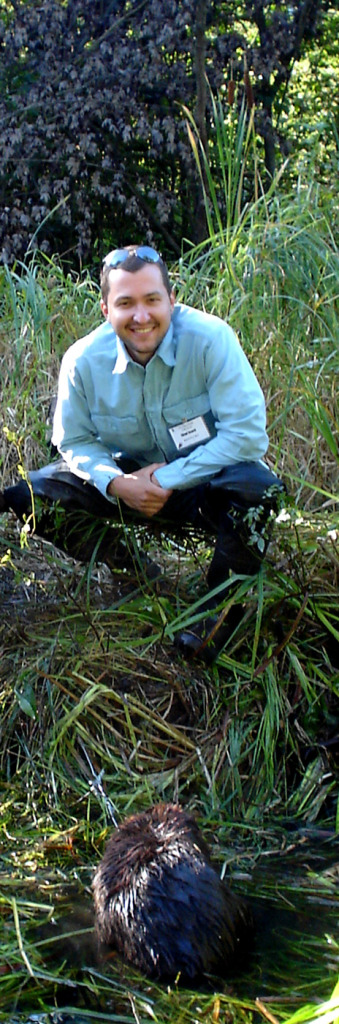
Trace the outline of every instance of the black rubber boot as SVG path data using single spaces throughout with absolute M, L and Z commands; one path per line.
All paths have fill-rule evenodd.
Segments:
M 182 631 L 175 640 L 175 645 L 182 654 L 189 659 L 198 658 L 210 665 L 216 659 L 232 636 L 243 617 L 244 613 L 243 606 L 239 603 L 232 606 L 223 620 L 221 614 L 208 614 L 191 628 Z M 220 597 L 206 602 L 208 610 L 212 613 L 215 608 L 220 605 Z

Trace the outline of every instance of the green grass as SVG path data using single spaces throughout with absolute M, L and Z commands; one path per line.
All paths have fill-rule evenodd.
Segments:
M 312 1021 L 330 1024 L 338 1018 L 337 994 L 333 995 L 338 965 L 336 938 L 337 890 L 326 863 L 333 864 L 339 827 L 337 750 L 339 675 L 338 571 L 339 567 L 338 490 L 337 326 L 338 268 L 333 197 L 304 182 L 294 194 L 283 195 L 276 186 L 269 197 L 259 196 L 238 218 L 235 197 L 243 179 L 240 174 L 235 184 L 226 227 L 217 218 L 208 241 L 188 251 L 173 271 L 178 297 L 231 320 L 262 384 L 267 401 L 271 464 L 283 477 L 290 493 L 275 525 L 269 557 L 258 578 L 237 581 L 246 614 L 239 630 L 212 668 L 187 663 L 175 654 L 172 641 L 183 624 L 200 618 L 199 582 L 210 553 L 199 537 L 189 536 L 186 546 L 163 537 L 154 542 L 141 530 L 141 542 L 164 566 L 166 589 L 161 593 L 140 574 L 139 583 L 130 594 L 124 577 L 113 577 L 104 566 L 80 566 L 20 529 L 11 517 L 0 517 L 0 584 L 3 601 L 0 631 L 0 860 L 1 880 L 0 1021 L 26 1021 L 29 1015 L 73 1006 L 74 1019 L 179 1022 Z M 118 820 L 159 800 L 179 799 L 195 813 L 210 844 L 215 861 L 236 889 L 256 898 L 265 917 L 266 941 L 242 976 L 201 993 L 151 984 L 117 962 L 97 965 L 91 939 L 91 873 L 102 852 L 113 812 Z M 62 354 L 72 341 L 98 323 L 98 288 L 86 273 L 79 278 L 37 253 L 27 264 L 0 271 L 0 375 L 2 395 L 1 484 L 48 460 L 46 417 Z M 101 791 L 94 790 L 92 772 L 104 772 Z M 269 923 L 278 914 L 272 943 Z M 321 907 L 324 924 L 320 925 L 314 905 Z M 228 170 L 220 180 L 227 189 Z

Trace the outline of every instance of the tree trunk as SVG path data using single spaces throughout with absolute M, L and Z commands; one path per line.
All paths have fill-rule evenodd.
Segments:
M 265 158 L 265 164 L 268 180 L 268 187 L 269 187 L 274 176 L 275 172 L 275 142 L 272 121 L 267 119 L 264 142 Z

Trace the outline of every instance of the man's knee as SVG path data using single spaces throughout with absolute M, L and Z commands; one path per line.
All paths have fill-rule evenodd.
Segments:
M 6 488 L 5 489 L 3 494 L 4 504 L 4 509 L 7 511 L 12 510 L 22 522 L 29 514 L 30 516 L 32 510 L 31 495 L 29 487 L 25 480 L 20 480 L 19 482 Z
M 28 482 L 22 480 L 5 490 L 4 495 L 7 504 L 15 513 L 21 519 L 32 511 L 32 502 L 31 497 L 42 500 L 44 507 L 52 507 L 56 505 L 67 512 L 74 511 L 86 511 L 97 517 L 114 518 L 115 506 L 107 499 L 93 486 L 71 472 L 64 461 L 60 459 L 37 470 L 31 471 L 28 475 Z
M 242 506 L 247 509 L 263 503 L 273 509 L 279 504 L 279 496 L 285 492 L 285 486 L 276 474 L 271 471 L 263 462 L 242 462 L 226 467 L 209 482 L 212 493 L 216 490 L 221 491 L 226 495 L 229 507 L 233 505 L 237 507 Z

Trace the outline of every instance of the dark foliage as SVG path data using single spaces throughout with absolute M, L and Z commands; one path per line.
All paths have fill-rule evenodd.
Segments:
M 205 234 L 205 224 L 200 188 L 186 130 L 182 106 L 183 102 L 192 110 L 204 142 L 209 135 L 207 75 L 213 90 L 226 83 L 231 67 L 235 78 L 243 81 L 245 53 L 258 112 L 258 128 L 265 139 L 268 170 L 274 170 L 275 137 L 272 122 L 272 108 L 281 86 L 288 81 L 293 61 L 299 55 L 302 41 L 316 33 L 321 0 L 275 4 L 269 0 L 250 0 L 241 11 L 258 30 L 256 45 L 248 46 L 245 35 L 239 33 L 238 3 L 210 3 L 206 0 L 138 0 L 132 4 L 124 0 L 43 0 L 38 5 L 32 0 L 19 0 L 0 9 L 1 98 L 0 103 L 1 150 L 0 161 L 0 252 L 5 263 L 24 256 L 29 244 L 50 253 L 68 254 L 73 263 L 97 261 L 101 251 L 91 256 L 95 242 L 100 250 L 123 239 L 155 239 L 167 255 L 179 255 L 182 237 L 195 242 Z

